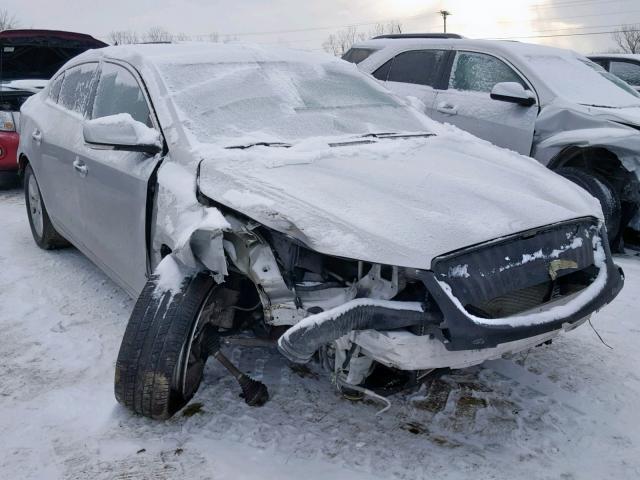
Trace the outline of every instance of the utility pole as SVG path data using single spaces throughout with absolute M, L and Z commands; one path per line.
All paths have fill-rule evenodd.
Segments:
M 450 12 L 446 10 L 440 10 L 438 13 L 443 17 L 444 33 L 447 33 L 447 17 L 453 14 Z

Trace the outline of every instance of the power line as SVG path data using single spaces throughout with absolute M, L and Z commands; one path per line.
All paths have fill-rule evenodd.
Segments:
M 560 34 L 540 35 L 520 36 L 502 37 L 498 37 L 484 38 L 490 40 L 509 40 L 528 39 L 545 38 L 568 37 L 583 36 L 600 35 L 611 34 L 619 32 L 619 30 L 615 30 L 613 31 L 593 32 L 589 32 L 566 34 Z M 625 32 L 640 32 L 640 30 L 622 30 Z
M 251 32 L 219 33 L 220 37 L 241 37 L 254 36 L 277 35 L 299 33 L 316 32 L 353 27 L 369 26 L 389 22 L 390 18 L 376 20 L 355 22 L 350 24 L 290 29 Z M 628 1 L 626 0 L 577 0 L 573 1 L 529 5 L 528 8 L 532 9 L 536 8 L 559 7 L 586 7 L 596 4 L 619 4 L 620 1 Z M 626 15 L 640 13 L 640 9 L 631 11 L 609 12 L 605 13 L 568 16 L 563 16 L 559 18 L 540 18 L 533 20 L 539 22 L 543 21 L 550 22 L 571 19 L 608 16 L 617 15 Z M 425 12 L 419 14 L 398 18 L 398 20 L 409 21 L 438 14 L 436 13 Z M 510 25 L 527 22 L 531 23 L 531 19 L 521 21 L 502 21 L 498 23 L 501 25 Z M 209 34 L 193 34 L 190 38 L 204 38 L 209 36 Z M 592 28 L 603 28 L 594 26 L 590 27 L 574 27 L 564 30 L 570 30 Z M 438 28 L 440 26 L 436 24 L 423 27 L 429 30 Z M 542 38 L 542 36 L 529 36 L 519 37 L 507 37 L 510 38 Z M 465 25 L 473 25 L 468 23 L 461 23 L 455 27 L 460 28 Z M 308 42 L 309 43 L 313 40 L 299 40 L 298 43 Z M 540 30 L 542 31 L 560 31 L 561 29 Z M 592 34 L 600 34 L 597 31 Z

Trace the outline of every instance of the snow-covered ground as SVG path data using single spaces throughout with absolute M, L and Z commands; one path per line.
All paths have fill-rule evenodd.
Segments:
M 31 239 L 21 191 L 0 192 L 0 479 L 167 479 L 321 479 L 421 478 L 536 479 L 640 479 L 640 370 L 640 297 L 640 258 L 618 258 L 627 275 L 627 285 L 618 299 L 593 319 L 594 326 L 613 349 L 604 346 L 587 324 L 553 344 L 509 359 L 435 379 L 428 390 L 391 397 L 392 409 L 377 417 L 378 405 L 369 402 L 353 403 L 339 397 L 323 372 L 290 367 L 279 355 L 267 349 L 229 352 L 242 368 L 266 380 L 273 400 L 259 410 L 248 407 L 238 397 L 238 386 L 211 360 L 204 381 L 189 410 L 164 423 L 133 416 L 116 404 L 112 391 L 114 363 L 133 301 L 75 249 L 52 252 L 39 251 Z

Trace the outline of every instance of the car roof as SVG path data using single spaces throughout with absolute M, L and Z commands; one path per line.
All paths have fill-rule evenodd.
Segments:
M 206 42 L 182 42 L 169 44 L 160 43 L 111 46 L 102 49 L 85 52 L 74 59 L 76 61 L 86 61 L 90 59 L 103 58 L 125 61 L 136 67 L 176 64 L 221 63 L 283 62 L 324 63 L 337 62 L 344 63 L 339 59 L 324 53 L 308 52 L 279 47 L 265 46 L 254 44 L 234 43 L 230 44 Z
M 4 43 L 16 43 L 33 42 L 52 41 L 56 42 L 62 40 L 80 42 L 99 48 L 107 46 L 107 44 L 87 34 L 67 31 L 39 29 L 14 29 L 8 30 L 0 31 L 0 40 Z
M 506 56 L 516 55 L 520 56 L 536 54 L 541 54 L 566 55 L 570 52 L 575 55 L 575 53 L 569 50 L 546 46 L 515 41 L 501 40 L 484 40 L 461 38 L 462 39 L 450 38 L 379 38 L 356 43 L 354 48 L 368 48 L 376 50 L 388 49 L 398 51 L 423 48 L 468 49 L 476 49 Z

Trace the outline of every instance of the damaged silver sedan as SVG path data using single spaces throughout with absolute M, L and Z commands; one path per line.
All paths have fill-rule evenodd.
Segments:
M 238 379 L 246 404 L 260 406 L 268 400 L 268 387 L 241 372 L 222 352 L 232 337 L 248 345 L 273 345 L 293 363 L 316 360 L 333 372 L 339 390 L 365 392 L 381 374 L 398 385 L 412 385 L 422 372 L 442 367 L 460 368 L 541 344 L 583 323 L 593 312 L 613 300 L 623 286 L 622 271 L 612 262 L 600 204 L 583 190 L 534 161 L 434 122 L 405 104 L 349 64 L 325 56 L 239 45 L 146 45 L 89 51 L 65 65 L 45 89 L 23 105 L 19 155 L 31 228 L 36 243 L 44 250 L 74 244 L 137 300 L 125 333 L 115 369 L 115 398 L 140 415 L 166 419 L 185 406 L 199 388 L 208 357 L 215 357 Z

